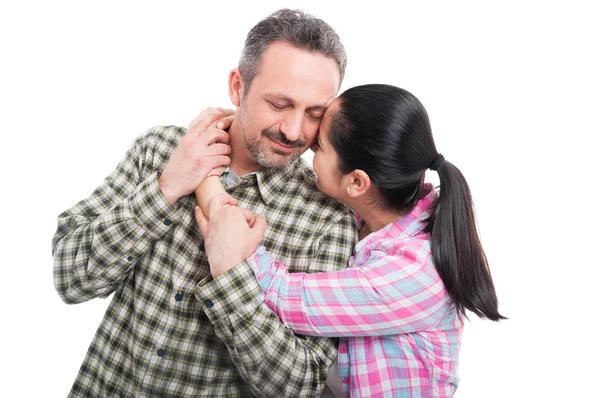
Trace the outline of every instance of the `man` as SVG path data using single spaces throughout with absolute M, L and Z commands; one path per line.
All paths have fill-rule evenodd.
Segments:
M 206 112 L 186 130 L 178 127 L 156 127 L 137 139 L 116 169 L 92 195 L 59 216 L 59 225 L 53 241 L 55 287 L 63 300 L 70 304 L 115 294 L 93 340 L 69 396 L 104 397 L 250 396 L 277 397 L 320 396 L 327 370 L 336 357 L 335 340 L 295 336 L 267 307 L 250 268 L 243 262 L 218 278 L 212 279 L 194 213 L 196 201 L 192 193 L 213 168 L 228 164 L 229 142 L 231 165 L 220 178 L 228 193 L 239 200 L 238 204 L 266 217 L 268 225 L 263 244 L 294 272 L 326 272 L 345 266 L 356 238 L 355 223 L 349 210 L 316 191 L 314 174 L 299 156 L 314 143 L 322 114 L 336 96 L 345 71 L 346 55 L 337 35 L 326 23 L 302 12 L 281 10 L 261 21 L 249 32 L 239 65 L 229 76 L 229 96 L 237 109 L 232 117 L 228 135 L 211 123 L 223 115 L 219 112 Z

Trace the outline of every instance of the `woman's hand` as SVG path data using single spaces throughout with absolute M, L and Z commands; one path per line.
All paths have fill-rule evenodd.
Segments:
M 249 209 L 237 207 L 237 200 L 226 194 L 221 194 L 212 199 L 209 206 L 210 210 L 209 219 L 205 216 L 200 207 L 196 206 L 195 211 L 196 220 L 204 236 L 204 243 L 213 278 L 216 278 L 246 259 L 255 251 L 264 237 L 267 225 L 266 220 L 262 215 L 255 216 Z
M 158 179 L 159 185 L 166 199 L 172 205 L 181 197 L 189 194 L 194 191 L 203 180 L 216 168 L 228 166 L 231 160 L 229 156 L 231 149 L 228 144 L 229 140 L 229 134 L 223 130 L 231 124 L 233 111 L 219 108 L 208 108 L 201 113 L 190 125 L 187 132 L 180 141 L 177 148 L 173 151 L 165 168 Z M 224 127 L 219 129 L 218 124 Z

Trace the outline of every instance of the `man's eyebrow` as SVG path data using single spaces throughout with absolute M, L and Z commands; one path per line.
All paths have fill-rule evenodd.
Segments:
M 295 101 L 291 98 L 282 94 L 265 94 L 265 97 L 272 100 L 278 100 L 294 105 Z M 323 105 L 315 105 L 307 108 L 307 111 L 322 111 L 326 110 L 327 106 Z

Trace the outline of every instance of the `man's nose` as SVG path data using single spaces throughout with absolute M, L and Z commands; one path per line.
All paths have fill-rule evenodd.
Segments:
M 299 140 L 302 134 L 302 127 L 304 118 L 303 113 L 297 112 L 288 115 L 281 125 L 281 132 L 285 135 L 288 140 L 293 142 Z

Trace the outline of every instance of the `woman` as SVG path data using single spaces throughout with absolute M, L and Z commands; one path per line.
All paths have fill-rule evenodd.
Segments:
M 298 334 L 339 337 L 338 366 L 344 392 L 350 396 L 451 397 L 457 388 L 457 362 L 464 319 L 467 309 L 482 318 L 498 321 L 505 318 L 499 313 L 496 295 L 486 258 L 477 234 L 470 192 L 462 173 L 436 150 L 426 110 L 415 97 L 403 89 L 386 85 L 365 85 L 352 88 L 342 94 L 326 111 L 316 145 L 313 166 L 318 177 L 317 186 L 324 193 L 345 203 L 355 211 L 359 220 L 359 240 L 347 269 L 338 272 L 314 274 L 288 273 L 285 265 L 271 262 L 270 255 L 262 246 L 249 258 L 268 304 L 284 323 Z M 439 196 L 432 185 L 423 182 L 427 168 L 438 172 L 440 183 Z M 197 216 L 201 229 L 207 220 L 197 207 Z

